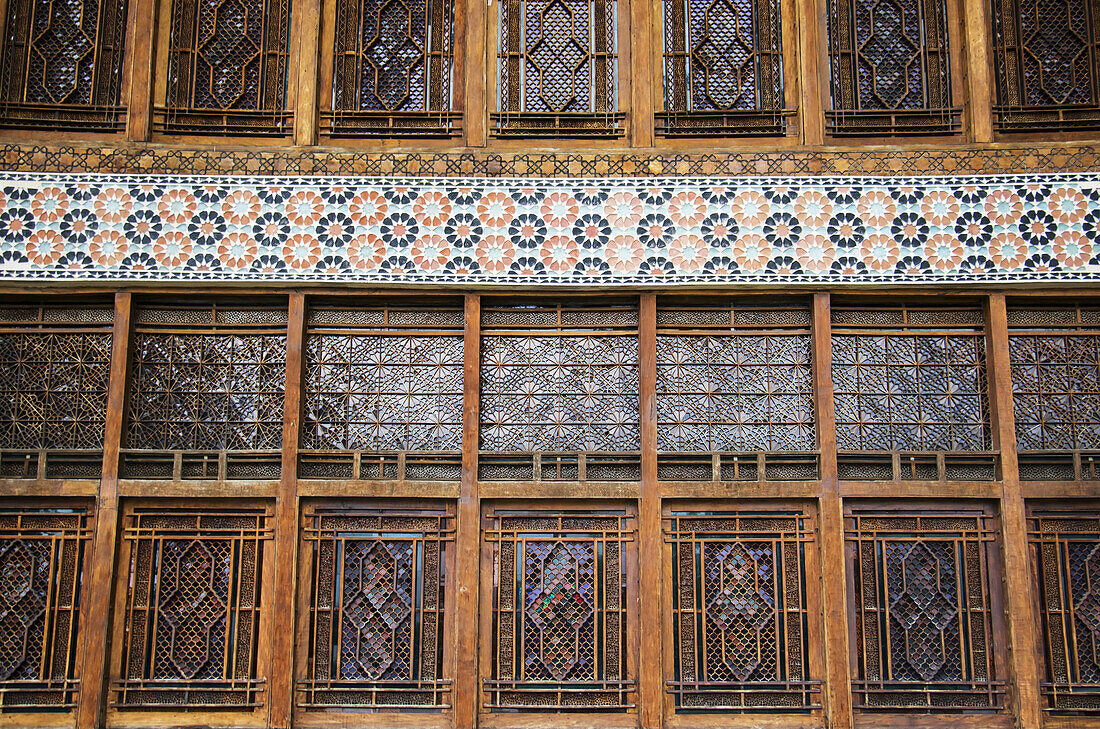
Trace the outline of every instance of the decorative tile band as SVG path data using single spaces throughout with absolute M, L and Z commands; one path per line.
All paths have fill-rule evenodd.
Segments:
M 712 284 L 1069 281 L 1100 281 L 1100 176 L 1092 174 L 926 178 L 839 177 L 821 178 L 532 179 L 259 178 L 24 174 L 8 173 L 0 179 L 0 278 L 30 280 L 356 281 L 382 283 Z

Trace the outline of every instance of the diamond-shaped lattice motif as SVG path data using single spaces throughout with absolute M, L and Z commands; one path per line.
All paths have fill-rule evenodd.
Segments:
M 221 656 L 221 646 L 214 643 L 224 624 L 227 605 L 221 593 L 228 581 L 229 566 L 224 554 L 215 554 L 211 547 L 198 539 L 185 544 L 173 543 L 166 550 L 165 558 L 174 560 L 171 569 L 175 582 L 162 588 L 161 615 L 169 630 L 169 659 L 179 672 L 180 677 L 190 679 L 199 675 L 211 659 Z
M 344 644 L 345 658 L 344 677 L 376 680 L 383 676 L 395 661 L 397 634 L 411 615 L 411 591 L 406 583 L 411 576 L 407 553 L 400 561 L 382 541 L 350 543 L 345 552 L 343 629 L 345 633 Z
M 527 615 L 541 634 L 540 660 L 553 678 L 564 680 L 580 659 L 582 650 L 581 627 L 593 617 L 594 609 L 590 594 L 582 592 L 580 584 L 584 568 L 568 545 L 558 542 L 541 561 L 541 580 L 528 595 Z

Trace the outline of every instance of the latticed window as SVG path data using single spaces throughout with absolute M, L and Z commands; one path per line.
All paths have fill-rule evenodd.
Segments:
M 816 478 L 817 468 L 811 361 L 810 313 L 807 305 L 776 302 L 769 305 L 734 302 L 707 304 L 661 303 L 657 315 L 657 364 L 658 474 L 661 479 L 752 480 L 763 478 Z
M 617 39 L 617 0 L 504 0 L 500 3 L 498 68 L 499 72 L 499 112 L 491 115 L 496 136 L 619 136 L 623 131 L 621 124 L 624 114 L 618 112 Z
M 1029 480 L 1099 478 L 1097 453 L 1100 449 L 1100 308 L 1066 306 L 1061 308 L 1046 307 L 1010 310 L 1010 356 L 1014 394 L 1014 408 L 1021 477 Z
M 81 507 L 43 509 L 3 507 L 0 511 L 0 570 L 5 586 L 0 592 L 0 612 L 3 628 L 0 632 L 0 712 L 70 710 L 76 703 L 79 685 L 78 621 L 80 610 L 81 580 L 87 543 L 90 537 L 89 511 Z
M 855 478 L 925 480 L 987 480 L 994 477 L 995 458 L 987 452 L 991 446 L 982 313 L 979 309 L 911 307 L 877 309 L 837 306 L 832 309 L 832 368 L 837 436 L 842 477 Z M 865 455 L 874 452 L 894 451 L 894 457 Z
M 999 708 L 1003 702 L 1004 686 L 993 650 L 993 633 L 997 619 L 991 609 L 993 582 L 990 578 L 993 533 L 990 517 L 982 512 L 943 512 L 907 513 L 891 510 L 883 513 L 856 511 L 848 516 L 847 536 L 850 558 L 848 571 L 855 609 L 853 704 L 860 711 L 967 711 Z
M 482 456 L 478 465 L 483 479 L 565 480 L 635 480 L 640 477 L 638 318 L 636 307 L 601 303 L 597 305 L 538 304 L 482 307 L 480 433 Z
M 657 115 L 659 133 L 669 136 L 689 136 L 783 134 L 785 130 L 781 5 L 778 0 L 664 0 L 664 75 L 665 111 Z
M 830 132 L 835 135 L 855 135 L 944 133 L 958 130 L 959 109 L 952 107 L 947 0 L 828 0 L 828 42 L 831 77 L 832 109 L 826 114 Z
M 214 305 L 199 307 L 166 306 L 138 308 L 131 348 L 132 358 L 123 475 L 129 477 L 189 479 L 278 478 L 282 436 L 287 313 L 285 309 L 260 307 L 244 309 Z
M 484 642 L 492 652 L 490 675 L 482 681 L 489 710 L 507 709 L 525 711 L 589 710 L 620 711 L 633 705 L 635 682 L 632 669 L 628 665 L 627 634 L 627 549 L 633 548 L 633 517 L 622 511 L 583 512 L 569 511 L 538 512 L 497 509 L 489 513 L 483 532 L 492 556 L 492 640 Z
M 303 537 L 311 588 L 309 619 L 309 649 L 305 680 L 300 682 L 300 706 L 313 709 L 391 710 L 449 705 L 450 680 L 444 679 L 443 657 L 444 627 L 444 585 L 447 573 L 448 545 L 453 538 L 451 519 L 444 511 L 427 509 L 380 509 L 318 506 L 307 509 Z
M 805 711 L 819 708 L 820 682 L 811 679 L 809 669 L 809 612 L 806 602 L 806 546 L 812 542 L 812 527 L 806 515 L 798 511 L 779 513 L 674 511 L 666 521 L 666 539 L 672 543 L 672 596 L 675 678 L 667 684 L 678 711 L 707 711 L 747 713 Z
M 289 33 L 291 10 L 290 0 L 172 0 L 163 4 L 167 15 L 168 60 L 166 77 L 158 80 L 163 87 L 163 105 L 156 106 L 154 120 L 157 130 L 172 133 L 199 134 L 283 135 L 291 132 L 291 116 L 287 108 Z
M 317 307 L 310 310 L 305 355 L 305 409 L 301 441 L 303 449 L 300 477 L 309 478 L 376 479 L 460 479 L 461 473 L 463 378 L 463 308 L 447 304 L 422 308 L 368 307 L 356 309 Z
M 1035 131 L 1061 129 L 1095 129 L 1100 127 L 1100 79 L 1098 75 L 1097 31 L 1100 27 L 1100 4 L 1092 0 L 992 0 L 994 35 L 994 58 L 997 89 L 997 105 L 994 109 L 998 129 L 1002 131 Z
M 16 305 L 0 308 L 0 478 L 96 478 L 100 475 L 110 367 L 113 309 L 95 305 L 63 306 Z
M 121 128 L 124 118 L 121 100 L 123 50 L 127 11 L 127 0 L 11 0 L 6 6 L 2 72 L 0 76 L 0 126 L 46 128 L 59 130 L 114 131 Z
M 1100 514 L 1086 509 L 1034 513 L 1029 525 L 1032 559 L 1038 578 L 1039 602 L 1042 624 L 1046 676 L 1040 687 L 1048 708 L 1053 712 L 1100 712 L 1100 611 L 1097 604 L 1096 586 L 1100 583 Z
M 266 685 L 258 670 L 259 633 L 266 544 L 272 537 L 270 513 L 265 508 L 181 508 L 175 509 L 132 507 L 125 516 L 122 562 L 130 578 L 115 603 L 124 613 L 123 631 L 115 637 L 121 644 L 112 695 L 115 706 L 130 709 L 178 707 L 217 710 L 254 710 L 261 705 Z
M 331 109 L 322 112 L 323 129 L 333 136 L 449 136 L 458 117 L 452 111 L 454 3 L 447 0 L 329 0 L 325 18 L 335 18 Z

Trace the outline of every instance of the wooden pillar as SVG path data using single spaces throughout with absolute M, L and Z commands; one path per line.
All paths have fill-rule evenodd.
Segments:
M 812 316 L 815 407 L 821 455 L 820 540 L 820 569 L 823 601 L 825 669 L 824 702 L 827 726 L 833 729 L 847 729 L 853 722 L 851 703 L 847 592 L 845 577 L 845 552 L 843 507 L 839 492 L 833 387 L 831 373 L 831 322 L 830 295 L 826 293 L 814 294 Z
M 487 47 L 488 27 L 487 9 L 490 4 L 485 0 L 469 0 L 459 6 L 464 9 L 465 48 L 463 53 L 465 98 L 464 128 L 466 145 L 470 147 L 485 147 L 487 140 L 487 73 L 495 72 L 494 49 Z M 456 33 L 462 27 L 456 18 Z
M 319 42 L 321 33 L 322 11 L 322 0 L 295 0 L 292 6 L 293 22 L 292 48 L 297 49 L 291 78 L 295 88 L 293 97 L 294 123 L 294 144 L 301 146 L 315 145 L 317 141 L 318 115 Z
M 478 682 L 478 652 L 480 537 L 480 505 L 478 489 L 480 339 L 480 297 L 476 294 L 466 294 L 464 309 L 464 378 L 461 482 L 456 527 L 456 587 L 454 637 L 456 642 L 454 676 L 454 726 L 458 729 L 472 729 L 477 726 L 480 690 Z
M 1009 651 L 1008 670 L 1009 701 L 1018 726 L 1029 729 L 1040 726 L 1039 668 L 1036 653 L 1037 640 L 1036 623 L 1033 619 L 1035 600 L 1029 565 L 1025 506 L 1019 480 L 1005 295 L 998 293 L 989 297 L 986 308 L 988 346 L 987 362 L 990 387 L 990 412 L 994 448 L 1000 451 L 1002 492 L 1000 517 L 1005 565 L 1004 574 L 1005 601 Z
M 992 106 L 996 91 L 991 71 L 992 67 L 990 43 L 989 9 L 987 0 L 972 0 L 963 3 L 965 48 L 961 49 L 968 84 L 966 104 L 969 111 L 970 140 L 977 143 L 987 143 L 993 141 Z M 961 105 L 964 100 L 956 99 L 954 104 Z
M 155 57 L 154 47 L 159 11 L 157 0 L 132 0 L 129 4 L 125 42 L 124 83 L 128 83 L 126 131 L 128 141 L 145 142 L 150 139 L 152 126 L 152 109 L 154 89 L 153 68 Z
M 643 0 L 636 0 L 628 3 L 629 17 L 630 112 L 630 130 L 632 147 L 650 147 L 654 145 L 655 134 L 654 119 L 655 79 L 653 70 L 654 46 L 655 37 L 662 37 L 654 33 L 651 11 L 651 3 Z
M 661 639 L 662 563 L 661 501 L 657 481 L 657 437 L 656 390 L 657 361 L 656 342 L 656 294 L 648 293 L 641 296 L 639 321 L 640 407 L 641 439 L 641 478 L 639 521 L 640 606 L 639 687 L 640 724 L 643 729 L 658 729 L 663 722 L 663 695 Z
M 84 656 L 77 713 L 77 729 L 92 729 L 101 725 L 106 703 L 109 645 L 108 638 L 112 623 L 111 616 L 113 579 L 117 548 L 119 510 L 118 487 L 119 462 L 124 416 L 131 333 L 132 294 L 123 292 L 115 294 L 111 363 L 100 488 L 96 506 L 94 539 L 90 557 L 92 562 L 89 581 L 85 586 L 80 618 L 84 637 Z
M 272 636 L 272 659 L 270 671 L 269 714 L 269 728 L 284 729 L 291 725 L 294 689 L 293 683 L 294 675 L 293 663 L 295 636 L 295 605 L 299 500 L 297 494 L 297 455 L 302 407 L 303 355 L 306 304 L 304 294 L 296 292 L 290 295 L 287 334 L 286 369 L 280 485 L 276 501 L 274 599 L 271 608 L 276 627 Z
M 798 15 L 797 24 L 799 43 L 799 72 L 801 95 L 799 116 L 801 120 L 802 141 L 806 145 L 821 145 L 824 141 L 824 123 L 823 100 L 828 90 L 827 81 L 827 68 L 822 68 L 822 63 L 826 60 L 822 45 L 826 26 L 823 3 L 818 0 L 796 0 Z

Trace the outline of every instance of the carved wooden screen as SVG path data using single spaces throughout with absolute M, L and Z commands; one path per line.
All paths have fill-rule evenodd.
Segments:
M 461 474 L 462 401 L 463 391 L 463 312 L 460 306 L 444 304 L 430 307 L 314 308 L 309 312 L 305 359 L 305 386 L 300 477 L 365 480 L 460 480 Z
M 1038 577 L 1039 605 L 1042 622 L 1045 674 L 1041 687 L 1047 708 L 1053 712 L 1100 712 L 1100 605 L 1096 590 L 1100 580 L 1100 516 L 1094 511 L 1080 509 L 1069 512 L 1035 513 L 1029 522 L 1032 560 Z
M 912 307 L 869 309 L 838 305 L 832 309 L 832 371 L 841 477 L 865 479 L 949 480 L 991 480 L 994 476 L 996 458 L 991 452 L 983 315 L 979 309 L 947 309 Z
M 814 479 L 818 475 L 811 362 L 810 314 L 807 305 L 778 301 L 761 305 L 732 302 L 711 305 L 660 303 L 657 315 L 657 361 L 658 477 L 667 480 L 703 480 Z
M 618 112 L 617 41 L 617 0 L 504 0 L 500 3 L 498 68 L 499 112 L 491 114 L 494 134 L 498 136 L 613 137 L 622 135 L 624 114 Z
M 291 132 L 291 115 L 287 108 L 289 41 L 291 0 L 170 0 L 165 9 L 170 13 L 167 76 L 160 81 L 164 84 L 164 105 L 155 109 L 154 122 L 158 130 L 172 133 L 234 135 L 285 135 Z
M 1100 19 L 1100 4 L 1094 0 L 992 0 L 994 36 L 994 66 L 997 88 L 997 104 L 994 109 L 997 128 L 1001 131 L 1035 131 L 1065 129 L 1095 129 L 1100 127 L 1100 79 L 1097 72 Z
M 658 132 L 667 136 L 782 135 L 786 130 L 782 48 L 782 26 L 779 0 L 664 0 L 664 70 L 665 112 L 657 114 Z
M 478 463 L 481 479 L 530 480 L 637 480 L 640 476 L 639 389 L 637 311 L 633 306 L 545 304 L 493 306 L 486 301 L 482 306 L 480 433 L 482 456 Z
M 309 607 L 309 634 L 299 638 L 309 644 L 305 680 L 299 683 L 299 706 L 312 709 L 392 710 L 450 706 L 450 681 L 444 673 L 444 593 L 449 545 L 453 537 L 452 518 L 443 511 L 428 509 L 372 509 L 358 504 L 338 507 L 317 506 L 306 509 L 302 544 L 308 561 Z
M 1021 478 L 1029 480 L 1068 480 L 1100 478 L 1100 309 L 1066 306 L 1061 308 L 1045 307 L 1009 310 L 1010 351 L 1015 419 Z
M 453 132 L 458 115 L 452 112 L 452 92 L 454 4 L 447 0 L 335 0 L 334 59 L 331 110 L 322 114 L 323 129 L 333 136 L 448 136 Z
M 488 513 L 484 533 L 493 563 L 491 607 L 492 612 L 491 655 L 488 677 L 483 679 L 484 706 L 490 710 L 551 711 L 569 710 L 620 711 L 634 707 L 635 678 L 627 659 L 628 556 L 634 532 L 633 518 L 623 511 L 513 511 L 499 508 Z
M 951 75 L 949 51 L 947 0 L 828 0 L 828 41 L 831 76 L 832 109 L 826 113 L 829 130 L 833 135 L 923 134 L 952 132 L 958 130 L 960 109 L 952 107 Z
M 57 508 L 22 508 L 2 507 L 0 511 L 0 575 L 4 576 L 0 590 L 0 712 L 70 710 L 75 706 L 79 687 L 81 656 L 79 651 L 78 634 L 82 575 L 87 544 L 91 531 L 89 510 L 81 507 Z
M 111 353 L 113 309 L 97 305 L 63 306 L 12 305 L 0 308 L 0 478 L 99 478 L 102 467 L 102 454 Z
M 812 543 L 813 532 L 807 516 L 800 512 L 778 513 L 673 511 L 666 521 L 666 539 L 672 543 L 672 594 L 674 679 L 667 684 L 678 711 L 757 713 L 808 711 L 819 708 L 820 681 L 812 679 L 809 667 L 809 611 L 806 600 L 806 547 Z
M 972 512 L 904 512 L 897 509 L 882 513 L 855 511 L 847 518 L 848 569 L 855 612 L 853 704 L 859 711 L 906 710 L 946 712 L 999 709 L 1003 702 L 1004 687 L 994 655 L 991 587 L 1000 579 L 992 577 L 993 529 L 987 514 Z
M 256 307 L 244 309 L 215 305 L 200 307 L 150 307 L 137 309 L 132 345 L 132 359 L 122 476 L 132 478 L 211 479 L 279 478 L 282 434 L 287 312 L 283 309 Z
M 0 79 L 0 126 L 82 131 L 114 131 L 121 128 L 124 118 L 121 96 L 123 49 L 127 10 L 126 0 L 9 0 L 6 7 L 4 41 Z
M 113 686 L 113 705 L 129 709 L 178 707 L 194 709 L 253 710 L 262 704 L 266 685 L 258 670 L 261 600 L 265 543 L 272 538 L 270 510 L 263 508 L 205 508 L 176 509 L 133 507 L 126 513 L 123 537 L 127 554 L 129 579 L 117 601 L 124 621 L 115 639 L 121 642 L 121 657 Z

